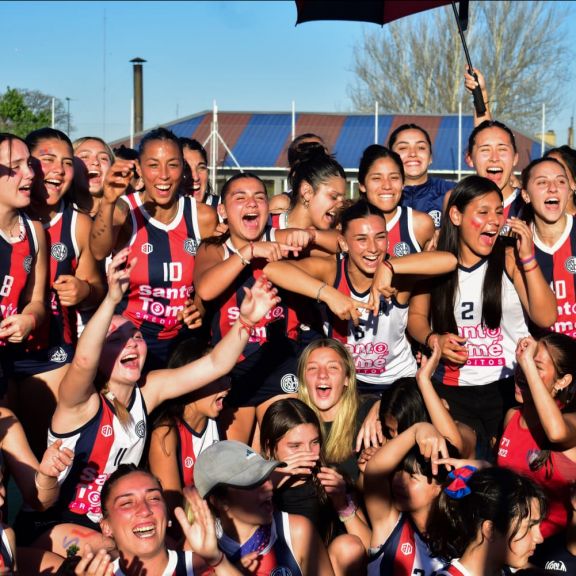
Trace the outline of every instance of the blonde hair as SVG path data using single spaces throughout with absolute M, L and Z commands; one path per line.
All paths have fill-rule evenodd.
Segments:
M 350 354 L 343 344 L 336 340 L 328 338 L 322 338 L 313 341 L 305 348 L 300 357 L 298 365 L 298 374 L 299 386 L 298 397 L 316 413 L 321 423 L 324 442 L 324 451 L 327 461 L 331 463 L 340 463 L 347 459 L 353 452 L 356 427 L 356 422 L 359 406 L 359 399 L 356 386 L 356 375 L 354 362 Z M 338 411 L 328 434 L 326 434 L 321 412 L 311 400 L 306 384 L 306 369 L 311 353 L 320 348 L 329 348 L 335 351 L 341 359 L 345 371 L 346 383 L 342 396 L 338 404 Z
M 79 147 L 86 142 L 91 140 L 99 142 L 103 145 L 108 156 L 111 164 L 113 164 L 115 160 L 115 155 L 112 149 L 102 138 L 93 136 L 85 136 L 87 137 L 82 137 L 75 140 L 72 144 L 74 153 Z

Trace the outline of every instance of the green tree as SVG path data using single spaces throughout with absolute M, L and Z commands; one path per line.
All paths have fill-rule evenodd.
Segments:
M 490 96 L 492 116 L 533 134 L 539 129 L 543 103 L 548 117 L 555 117 L 563 101 L 564 89 L 570 79 L 570 53 L 567 47 L 569 36 L 561 31 L 566 8 L 562 3 L 539 1 L 522 2 L 502 0 L 497 2 L 479 1 L 470 3 L 470 20 L 467 36 L 472 62 L 485 76 Z M 472 98 L 464 90 L 464 69 L 466 64 L 452 8 L 448 6 L 394 22 L 374 32 L 366 33 L 360 45 L 355 47 L 354 68 L 357 77 L 348 90 L 354 104 L 359 111 L 372 111 L 377 100 L 382 111 L 389 113 L 458 113 L 458 103 L 462 101 L 466 111 L 472 111 Z
M 0 96 L 0 131 L 10 132 L 24 137 L 31 131 L 42 127 L 51 126 L 52 118 L 52 97 L 35 90 L 12 89 L 8 87 L 5 93 Z M 55 99 L 55 123 L 57 128 L 67 130 L 67 115 L 61 100 Z

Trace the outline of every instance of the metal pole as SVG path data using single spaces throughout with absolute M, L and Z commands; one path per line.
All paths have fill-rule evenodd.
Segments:
M 374 134 L 375 132 L 374 143 L 378 145 L 378 123 L 379 105 L 377 101 L 375 103 L 375 115 Z
M 134 98 L 132 98 L 130 102 L 130 148 L 134 148 Z
M 134 98 L 134 129 L 137 134 L 143 131 L 143 69 L 142 64 L 146 62 L 146 60 L 139 58 L 134 58 L 129 62 L 133 63 Z
M 542 109 L 542 121 L 541 148 L 541 156 L 543 156 L 545 151 L 545 105 L 543 102 Z
M 213 115 L 211 135 L 211 183 L 212 193 L 216 193 L 216 169 L 218 149 L 218 130 L 217 109 L 217 105 L 215 100 L 213 103 Z

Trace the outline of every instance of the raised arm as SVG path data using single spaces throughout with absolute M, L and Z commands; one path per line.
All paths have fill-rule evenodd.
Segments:
M 431 378 L 438 365 L 441 355 L 441 350 L 438 342 L 435 342 L 432 351 L 432 355 L 428 358 L 422 354 L 421 366 L 417 372 L 416 377 L 417 383 L 425 404 L 432 423 L 441 435 L 448 440 L 456 447 L 463 458 L 472 458 L 475 452 L 475 439 L 473 431 L 470 428 L 470 434 L 463 434 L 461 429 L 455 421 L 434 388 Z
M 59 428 L 67 428 L 63 420 L 67 419 L 66 414 L 71 412 L 96 413 L 99 405 L 98 393 L 94 385 L 94 381 L 100 360 L 100 356 L 116 306 L 120 301 L 128 286 L 130 273 L 137 259 L 130 260 L 130 248 L 125 248 L 116 255 L 112 261 L 108 271 L 108 291 L 104 299 L 85 328 L 78 342 L 73 360 L 60 385 L 58 403 L 52 422 Z
M 124 203 L 117 203 L 118 199 L 127 191 L 133 175 L 134 161 L 117 159 L 107 172 L 103 187 L 103 197 L 100 203 L 98 211 L 91 227 L 90 238 L 90 248 L 96 260 L 103 260 L 112 253 L 118 242 L 119 233 L 122 226 L 126 223 L 128 210 Z
M 492 120 L 492 116 L 489 105 L 489 97 L 484 76 L 478 69 L 474 68 L 472 72 L 476 75 L 471 74 L 468 67 L 466 67 L 464 75 L 465 81 L 465 87 L 472 97 L 473 89 L 480 87 L 486 111 L 484 115 L 478 116 L 474 106 L 474 128 L 486 120 Z
M 422 422 L 413 425 L 409 428 L 384 444 L 372 457 L 366 466 L 364 474 L 364 491 L 366 507 L 373 530 L 373 543 L 381 544 L 391 533 L 396 523 L 398 516 L 398 512 L 393 504 L 391 485 L 391 478 L 407 454 L 414 446 L 418 446 L 423 456 L 432 460 L 433 472 L 436 472 L 434 462 L 439 457 L 447 457 L 448 453 L 445 440 L 432 424 Z
M 556 298 L 534 256 L 534 247 L 532 233 L 527 224 L 518 218 L 512 218 L 507 221 L 511 230 L 517 237 L 517 250 L 520 261 L 518 261 L 512 248 L 507 249 L 506 258 L 506 267 L 509 275 L 512 279 L 521 302 L 530 319 L 538 326 L 542 328 L 548 328 L 553 325 L 557 318 L 557 303 Z
M 516 358 L 528 383 L 533 402 L 539 417 L 540 422 L 548 440 L 566 450 L 576 447 L 576 415 L 572 413 L 563 414 L 560 409 L 554 397 L 559 391 L 572 383 L 573 375 L 569 374 L 557 380 L 552 391 L 547 388 L 540 375 L 535 359 L 537 344 L 532 337 L 526 337 L 519 340 L 516 351 Z
M 254 328 L 280 300 L 275 289 L 262 274 L 250 289 L 244 287 L 245 295 L 241 305 L 239 317 L 230 330 L 207 355 L 184 366 L 174 369 L 157 370 L 149 373 L 142 391 L 148 410 L 152 410 L 163 401 L 181 396 L 199 388 L 230 372 L 235 365 L 249 339 L 253 334 Z

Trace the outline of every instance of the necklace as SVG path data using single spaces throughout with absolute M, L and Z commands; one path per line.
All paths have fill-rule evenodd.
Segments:
M 24 228 L 22 224 L 22 220 L 19 214 L 16 219 L 13 221 L 8 229 L 2 229 L 6 237 L 11 241 L 19 241 L 23 239 L 25 235 Z

